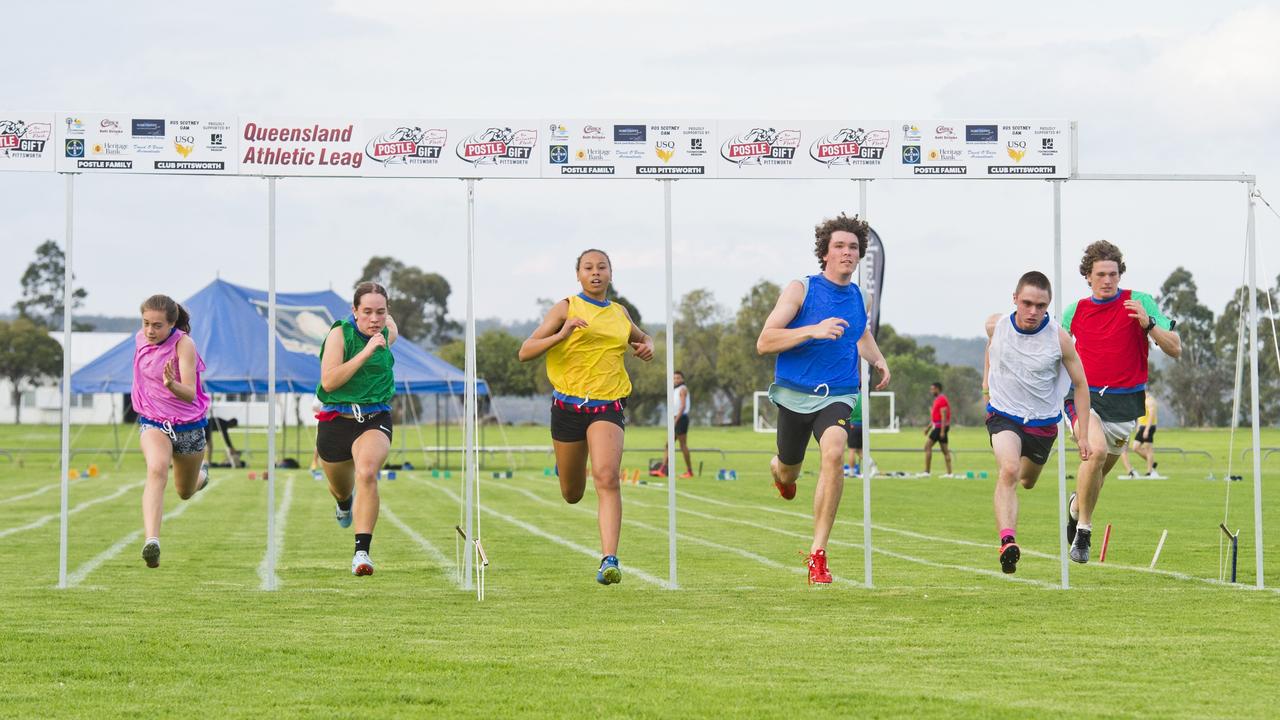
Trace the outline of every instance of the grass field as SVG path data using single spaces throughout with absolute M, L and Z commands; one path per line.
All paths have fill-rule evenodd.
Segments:
M 329 494 L 307 471 L 282 471 L 276 481 L 279 591 L 264 592 L 265 486 L 239 470 L 216 470 L 211 487 L 184 504 L 168 489 L 161 568 L 149 571 L 139 558 L 141 457 L 78 453 L 74 466 L 98 465 L 102 474 L 71 485 L 70 590 L 58 590 L 58 473 L 56 428 L 0 428 L 0 513 L 0 588 L 0 717 L 654 717 L 1275 717 L 1280 699 L 1280 593 L 1254 590 L 1252 472 L 1238 454 L 1249 434 L 1239 434 L 1229 525 L 1241 528 L 1240 587 L 1216 583 L 1226 484 L 1206 480 L 1227 470 L 1227 432 L 1160 430 L 1158 447 L 1208 451 L 1213 458 L 1167 452 L 1158 457 L 1167 480 L 1110 480 L 1098 505 L 1093 563 L 1071 567 L 1072 590 L 1058 590 L 1056 479 L 1051 472 L 1030 492 L 1020 492 L 1023 559 L 1014 577 L 998 572 L 989 480 L 881 479 L 874 481 L 875 588 L 863 588 L 860 482 L 849 482 L 830 549 L 834 586 L 806 587 L 800 551 L 807 550 L 813 474 L 803 476 L 795 502 L 781 501 L 766 478 L 771 437 L 740 430 L 694 428 L 693 446 L 730 451 L 697 453 L 704 475 L 679 485 L 679 590 L 667 589 L 666 487 L 624 486 L 623 584 L 603 588 L 594 582 L 597 542 L 592 494 L 576 507 L 561 502 L 546 454 L 490 455 L 486 468 L 516 467 L 515 478 L 483 481 L 483 537 L 492 562 L 485 603 L 455 585 L 453 527 L 458 521 L 459 480 L 416 470 L 382 483 L 383 510 L 372 549 L 378 572 L 368 579 L 350 576 L 351 533 L 335 526 Z M 1265 462 L 1269 586 L 1280 586 L 1279 452 Z M 955 430 L 958 471 L 994 471 L 982 429 Z M 488 429 L 489 443 L 546 445 L 545 428 Z M 75 448 L 112 447 L 108 428 L 76 428 Z M 884 453 L 877 458 L 884 470 L 919 470 L 920 453 Z M 918 430 L 874 437 L 878 448 L 911 448 L 923 441 Z M 631 428 L 626 439 L 632 448 L 661 447 L 662 429 Z M 1108 562 L 1096 563 L 1104 523 L 1114 526 Z M 1156 572 L 1146 570 L 1162 529 L 1170 532 Z M 658 453 L 633 450 L 623 466 L 636 469 Z M 713 479 L 721 466 L 738 470 L 737 482 Z M 1262 445 L 1280 447 L 1280 431 L 1270 430 Z

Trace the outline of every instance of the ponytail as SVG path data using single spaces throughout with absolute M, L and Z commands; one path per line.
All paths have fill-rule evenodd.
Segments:
M 163 312 L 167 322 L 173 323 L 176 328 L 188 334 L 190 333 L 190 315 L 188 311 L 167 295 L 157 294 L 148 298 L 142 303 L 140 311 L 144 312 L 150 310 Z

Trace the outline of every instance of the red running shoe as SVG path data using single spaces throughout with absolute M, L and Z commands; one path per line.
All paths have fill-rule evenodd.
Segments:
M 796 495 L 797 486 L 796 483 L 784 484 L 775 479 L 774 482 L 775 487 L 778 491 L 783 499 L 788 500 L 792 500 Z
M 809 573 L 808 578 L 809 584 L 828 584 L 832 583 L 833 579 L 827 567 L 827 557 L 824 549 L 820 548 L 808 556 L 807 562 Z

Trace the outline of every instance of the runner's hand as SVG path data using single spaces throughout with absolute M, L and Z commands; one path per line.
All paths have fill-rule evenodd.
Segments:
M 1088 461 L 1093 454 L 1093 451 L 1086 437 L 1085 442 L 1079 444 L 1078 447 L 1080 457 L 1082 461 Z
M 880 376 L 880 380 L 875 387 L 877 391 L 882 390 L 888 386 L 891 376 L 890 372 L 885 361 L 881 359 L 874 363 L 874 366 Z
M 578 328 L 584 328 L 588 327 L 588 322 L 579 317 L 571 316 L 567 318 L 560 331 L 560 335 L 562 339 L 566 339 Z
M 812 338 L 822 340 L 832 340 L 839 339 L 844 333 L 844 329 L 848 326 L 848 322 L 842 318 L 830 317 L 813 326 Z
M 642 360 L 647 362 L 652 360 L 654 356 L 654 350 L 652 340 L 646 338 L 644 341 L 632 342 L 630 344 L 633 349 L 636 356 Z
M 172 386 L 176 379 L 176 373 L 173 361 L 167 361 L 163 367 L 163 383 L 166 388 L 172 390 Z
M 364 350 L 371 355 L 375 352 L 377 348 L 386 348 L 386 339 L 380 331 L 371 336 Z
M 1150 317 L 1142 303 L 1136 300 L 1128 299 L 1124 303 L 1130 317 L 1134 319 L 1145 329 L 1149 321 Z

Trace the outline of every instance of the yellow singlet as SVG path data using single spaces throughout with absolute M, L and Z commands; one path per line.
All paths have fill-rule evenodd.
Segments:
M 1146 400 L 1145 413 L 1142 417 L 1138 418 L 1137 423 L 1140 426 L 1157 425 L 1157 403 L 1148 395 Z
M 580 317 L 588 323 L 587 327 L 577 329 L 565 340 L 552 347 L 546 354 L 547 375 L 555 391 L 566 399 L 589 400 L 616 400 L 629 396 L 632 386 L 623 364 L 623 359 L 628 347 L 631 325 L 622 307 L 612 301 L 603 307 L 578 295 L 568 297 L 568 317 Z

